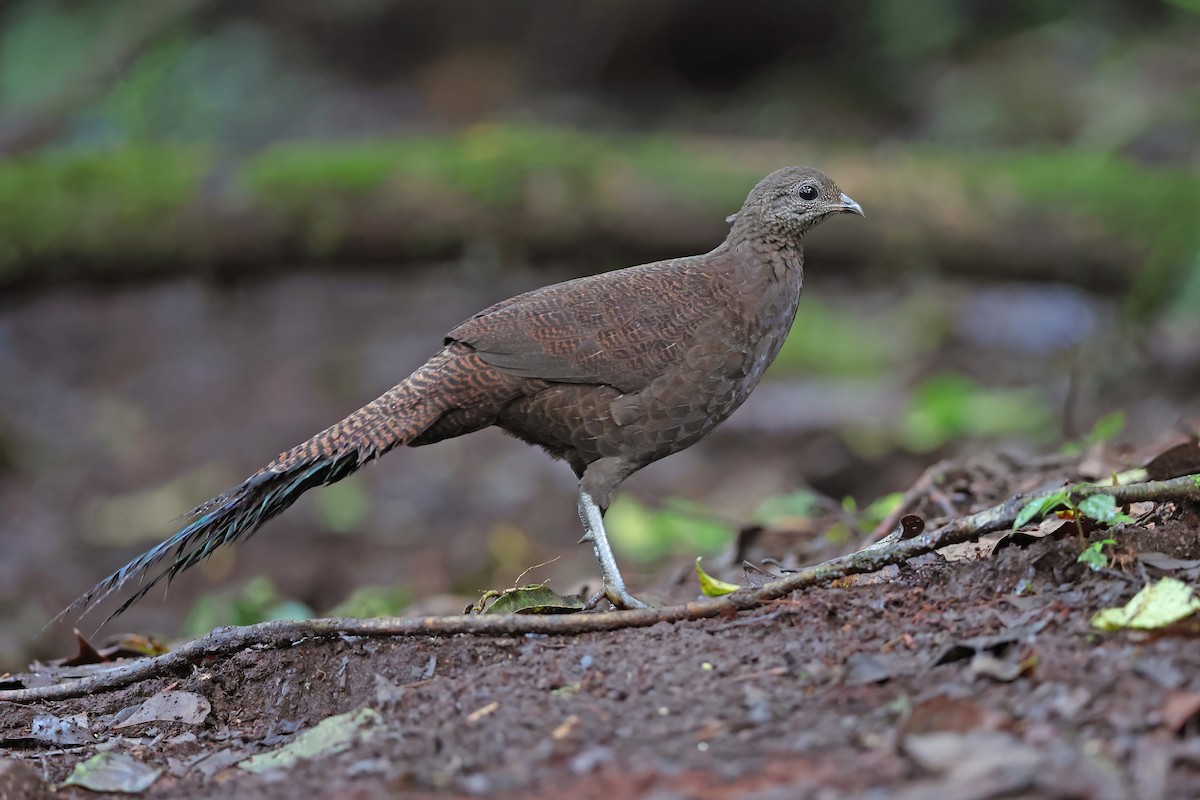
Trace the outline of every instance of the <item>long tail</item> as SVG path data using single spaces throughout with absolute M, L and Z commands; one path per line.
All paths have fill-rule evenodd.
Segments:
M 238 486 L 187 513 L 192 521 L 165 541 L 125 565 L 84 594 L 59 614 L 56 621 L 76 613 L 83 614 L 125 585 L 135 576 L 144 577 L 139 589 L 108 617 L 108 621 L 125 611 L 165 577 L 168 581 L 209 557 L 216 549 L 252 535 L 267 521 L 284 511 L 303 493 L 313 487 L 335 483 L 391 449 L 414 440 L 463 398 L 455 398 L 455 388 L 478 361 L 472 356 L 464 358 L 459 346 L 450 346 L 376 400 L 302 444 L 286 452 Z M 170 562 L 155 573 L 152 569 L 164 562 Z

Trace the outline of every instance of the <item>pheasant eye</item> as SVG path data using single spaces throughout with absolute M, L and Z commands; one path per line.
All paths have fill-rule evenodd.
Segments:
M 796 193 L 800 198 L 806 201 L 811 201 L 816 199 L 818 195 L 818 191 L 816 187 L 810 184 L 803 184 L 797 188 Z

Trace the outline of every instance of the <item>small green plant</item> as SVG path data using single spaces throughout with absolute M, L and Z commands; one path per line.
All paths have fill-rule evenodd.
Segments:
M 1052 512 L 1061 511 L 1065 512 L 1062 516 L 1075 519 L 1078 524 L 1081 515 L 1107 527 L 1120 523 L 1131 523 L 1135 519 L 1120 511 L 1113 496 L 1101 493 L 1088 496 L 1076 504 L 1071 498 L 1070 489 L 1066 488 L 1050 494 L 1036 497 L 1028 502 L 1018 514 L 1013 526 L 1014 531 L 1036 519 L 1040 519 Z
M 1108 561 L 1108 557 L 1104 550 L 1105 547 L 1116 545 L 1115 539 L 1107 538 L 1102 540 L 1092 543 L 1081 552 L 1077 559 L 1078 562 L 1085 564 L 1093 570 L 1099 570 L 1107 566 Z
M 1081 542 L 1084 536 L 1082 520 L 1087 518 L 1106 528 L 1119 523 L 1133 523 L 1134 519 L 1120 510 L 1113 496 L 1101 493 L 1090 495 L 1075 504 L 1069 488 L 1030 500 L 1019 512 L 1013 526 L 1014 531 L 1026 524 L 1055 511 L 1063 518 L 1073 520 Z M 1103 569 L 1109 561 L 1103 548 L 1116 544 L 1115 540 L 1107 538 L 1084 547 L 1077 560 L 1095 570 Z

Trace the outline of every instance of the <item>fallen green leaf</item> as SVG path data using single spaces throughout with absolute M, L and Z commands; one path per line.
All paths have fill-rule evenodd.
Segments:
M 163 771 L 149 766 L 129 755 L 105 751 L 97 754 L 86 760 L 75 765 L 74 769 L 61 786 L 76 786 L 96 792 L 115 792 L 136 794 L 146 791 L 157 779 Z
M 716 597 L 732 593 L 740 589 L 739 585 L 722 581 L 715 578 L 706 573 L 701 566 L 702 557 L 697 557 L 696 562 L 696 570 L 703 594 L 710 597 Z
M 1148 630 L 1161 628 L 1183 619 L 1200 610 L 1200 598 L 1195 597 L 1192 588 L 1178 579 L 1167 577 L 1145 587 L 1134 596 L 1124 607 L 1105 609 L 1093 616 L 1091 624 L 1095 627 L 1108 631 L 1130 628 Z
M 384 721 L 379 712 L 371 708 L 362 708 L 356 711 L 330 717 L 298 735 L 289 743 L 277 749 L 250 757 L 236 764 L 239 768 L 256 773 L 291 767 L 299 760 L 334 754 L 344 751 L 357 742 L 368 740 L 384 728 Z

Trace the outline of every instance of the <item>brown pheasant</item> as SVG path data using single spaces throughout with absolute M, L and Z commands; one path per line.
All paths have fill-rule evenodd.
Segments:
M 312 487 L 335 482 L 398 445 L 424 445 L 495 425 L 567 462 L 580 479 L 579 514 L 602 570 L 602 598 L 621 608 L 645 607 L 626 590 L 605 533 L 603 516 L 618 485 L 638 469 L 699 441 L 743 403 L 777 354 L 792 325 L 802 288 L 802 236 L 831 213 L 864 213 L 827 176 L 812 168 L 790 167 L 769 174 L 750 193 L 724 242 L 707 254 L 642 265 L 544 287 L 491 306 L 448 332 L 441 350 L 414 373 L 373 402 L 304 443 L 284 453 L 239 486 L 189 512 L 192 521 L 172 537 L 138 557 L 75 601 L 63 614 L 87 609 L 160 563 L 169 561 L 115 611 L 120 614 L 163 578 L 171 578 L 201 561 L 221 546 L 250 535 Z

